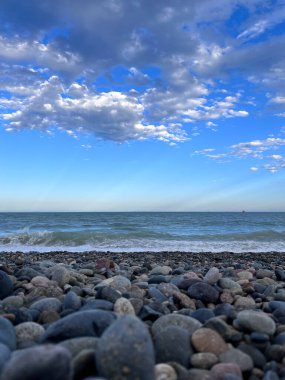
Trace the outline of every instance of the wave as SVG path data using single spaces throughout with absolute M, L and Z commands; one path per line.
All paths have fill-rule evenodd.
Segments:
M 22 232 L 0 236 L 0 251 L 21 251 L 25 252 L 34 251 L 46 252 L 55 251 L 76 251 L 80 252 L 87 251 L 141 252 L 146 251 L 151 251 L 155 252 L 160 251 L 207 252 L 221 252 L 225 251 L 236 252 L 243 252 L 247 251 L 256 252 L 285 252 L 285 231 L 267 230 L 242 233 L 198 234 L 188 234 L 181 235 L 161 232 L 149 231 L 130 231 L 118 232 L 81 230 L 83 231 L 44 231 L 32 232 L 26 230 Z

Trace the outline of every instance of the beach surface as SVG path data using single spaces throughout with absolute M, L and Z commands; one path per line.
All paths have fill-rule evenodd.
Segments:
M 31 379 L 52 380 L 110 379 L 174 380 L 227 380 L 244 379 L 285 380 L 285 253 L 215 253 L 159 252 L 155 253 L 67 252 L 37 253 L 2 252 L 0 263 L 0 380 L 27 380 Z

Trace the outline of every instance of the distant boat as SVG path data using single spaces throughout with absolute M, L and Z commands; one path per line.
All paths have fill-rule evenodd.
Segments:
M 247 211 L 243 210 L 242 209 L 242 213 L 245 213 Z

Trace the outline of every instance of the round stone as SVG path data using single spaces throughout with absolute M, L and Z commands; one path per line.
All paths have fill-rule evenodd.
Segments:
M 219 296 L 219 292 L 212 286 L 209 284 L 205 282 L 198 282 L 189 287 L 188 291 L 188 295 L 191 297 L 201 301 L 204 303 L 214 303 L 218 300 Z
M 64 298 L 63 303 L 63 310 L 69 309 L 73 310 L 77 311 L 76 310 L 80 309 L 81 305 L 81 297 L 78 296 L 75 292 L 71 291 L 69 291 Z
M 219 358 L 220 362 L 225 363 L 233 363 L 237 364 L 240 368 L 242 372 L 252 370 L 254 365 L 252 360 L 250 356 L 238 349 L 232 348 L 220 354 Z
M 204 277 L 204 279 L 207 283 L 212 284 L 214 284 L 220 279 L 221 275 L 218 268 L 214 267 L 213 267 L 209 269 L 209 270 Z
M 243 379 L 241 371 L 238 365 L 234 363 L 218 363 L 213 366 L 211 370 L 212 378 L 214 378 L 216 380 L 224 380 L 225 376 L 225 375 L 230 374 L 235 376 L 239 379 L 241 380 Z
M 23 305 L 23 301 L 24 303 L 23 297 L 19 296 L 10 296 L 3 299 L 2 304 L 2 305 L 4 309 L 15 308 L 21 308 Z
M 17 351 L 13 355 L 4 368 L 2 374 L 2 378 L 6 380 L 34 380 L 38 379 L 45 380 L 71 380 L 72 378 L 71 357 L 68 351 L 62 347 L 51 345 L 40 345 Z
M 25 323 L 18 324 L 15 328 L 17 343 L 17 348 L 21 348 L 31 344 L 35 342 L 39 342 L 45 331 L 45 330 L 42 326 L 37 323 L 33 322 L 23 322 Z
M 201 308 L 195 311 L 191 314 L 191 317 L 196 319 L 200 321 L 203 324 L 210 319 L 214 317 L 215 317 L 215 315 L 213 311 L 207 308 Z
M 5 272 L 1 270 L 0 271 L 0 298 L 1 300 L 9 296 L 13 293 L 13 283 L 9 275 Z
M 157 364 L 155 367 L 155 379 L 158 380 L 177 380 L 177 375 L 174 369 L 171 365 L 160 363 L 162 364 Z
M 5 345 L 12 350 L 14 350 L 16 347 L 16 336 L 14 327 L 11 322 L 7 319 L 3 317 L 0 316 L 0 343 L 1 343 Z
M 222 353 L 228 349 L 228 347 L 226 343 L 222 337 L 216 332 L 215 331 L 208 328 L 201 328 L 197 330 L 192 334 L 192 343 L 195 349 L 199 352 L 209 352 L 218 355 Z
M 57 282 L 60 287 L 63 288 L 64 286 L 65 285 L 69 283 L 70 279 L 70 274 L 68 270 L 65 267 L 61 266 L 54 266 L 52 269 L 52 278 L 51 276 L 52 281 L 53 281 Z
M 191 363 L 193 367 L 204 369 L 209 369 L 218 362 L 218 359 L 216 355 L 212 353 L 204 352 L 200 352 L 202 353 L 196 353 L 191 356 Z
M 239 279 L 244 280 L 249 280 L 253 279 L 253 274 L 249 271 L 240 271 L 242 272 L 238 272 L 237 275 Z
M 158 334 L 154 335 L 154 342 L 156 357 L 156 362 L 159 363 L 172 362 L 170 361 L 176 362 L 182 365 L 187 368 L 189 368 L 190 362 L 190 358 L 193 352 L 191 345 L 191 337 L 190 333 L 186 330 L 180 327 L 174 326 L 169 326 Z
M 202 324 L 197 320 L 191 317 L 185 316 L 186 315 L 173 314 L 169 314 L 163 316 L 159 318 L 153 323 L 152 328 L 152 333 L 155 335 L 160 334 L 162 331 L 171 326 L 175 326 L 183 328 L 191 334 L 202 326 Z
M 0 374 L 3 368 L 6 364 L 10 358 L 11 354 L 11 352 L 9 348 L 5 345 L 1 343 L 0 344 Z
M 43 341 L 52 342 L 58 342 L 64 340 L 81 336 L 93 336 L 97 337 L 101 335 L 106 328 L 115 320 L 115 316 L 111 312 L 100 310 L 88 310 L 86 311 L 79 311 L 71 314 L 51 324 L 47 329 L 43 337 Z
M 98 374 L 111 380 L 120 379 L 131 380 L 135 379 L 146 380 L 155 380 L 155 375 L 154 371 L 155 361 L 153 345 L 148 330 L 143 322 L 135 316 L 123 316 L 116 321 L 105 331 L 100 340 L 100 345 L 98 345 L 96 353 L 96 366 L 98 370 Z
M 262 332 L 269 335 L 273 335 L 276 329 L 276 327 L 275 323 L 266 313 L 257 311 L 249 310 L 245 310 L 238 313 L 237 318 L 236 320 L 239 326 L 247 330 L 252 331 Z
M 127 299 L 123 297 L 122 297 L 118 299 L 117 300 L 114 305 L 114 310 L 117 314 L 122 315 L 135 315 L 135 311 L 133 306 L 131 302 Z
M 149 275 L 167 275 L 171 273 L 172 272 L 172 268 L 168 266 L 156 266 L 156 267 L 152 269 L 149 273 Z

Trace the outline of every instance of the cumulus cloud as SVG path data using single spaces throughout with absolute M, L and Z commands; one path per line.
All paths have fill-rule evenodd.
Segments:
M 9 94 L 0 97 L 0 110 L 6 130 L 26 128 L 49 130 L 54 127 L 73 132 L 73 136 L 83 133 L 95 134 L 98 138 L 119 141 L 153 138 L 173 143 L 187 140 L 187 126 L 203 121 L 209 128 L 217 127 L 219 119 L 243 118 L 250 114 L 250 106 L 238 91 L 224 90 L 222 97 L 217 97 L 217 81 L 221 79 L 225 81 L 228 73 L 237 72 L 247 81 L 267 86 L 272 92 L 271 97 L 282 109 L 284 96 L 281 84 L 285 71 L 284 34 L 251 45 L 247 42 L 282 22 L 284 7 L 280 2 L 279 12 L 274 12 L 271 4 L 265 5 L 263 0 L 184 1 L 158 0 L 154 2 L 143 1 L 85 0 L 83 6 L 80 0 L 51 2 L 48 6 L 46 2 L 31 0 L 26 2 L 15 0 L 3 0 L 1 4 L 0 25 L 1 90 Z M 241 9 L 246 10 L 248 17 L 239 25 L 228 26 L 234 13 Z M 127 73 L 119 79 L 114 75 L 114 69 L 120 66 Z M 97 80 L 103 77 L 105 85 L 103 90 L 98 89 Z M 153 68 L 160 74 L 155 76 L 150 73 Z M 193 134 L 202 133 L 200 129 Z

